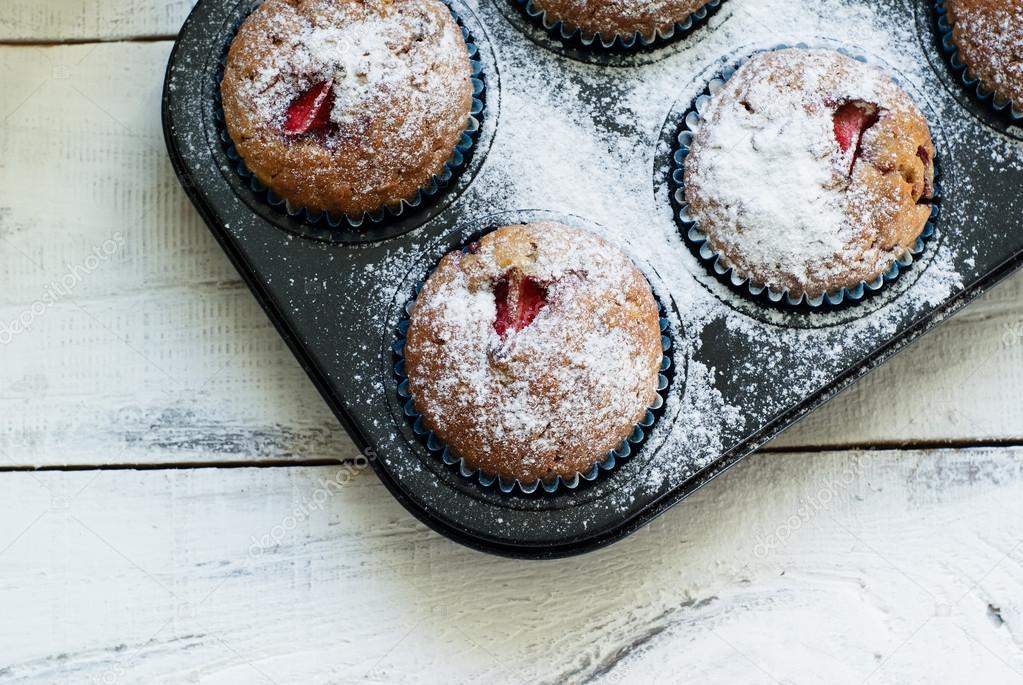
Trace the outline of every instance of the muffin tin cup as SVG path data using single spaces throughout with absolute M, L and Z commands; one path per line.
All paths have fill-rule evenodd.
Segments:
M 606 37 L 599 33 L 588 33 L 563 21 L 548 17 L 548 12 L 537 7 L 532 0 L 497 0 L 503 2 L 513 2 L 531 21 L 540 26 L 557 39 L 578 44 L 587 49 L 628 51 L 653 47 L 681 39 L 704 24 L 718 9 L 725 0 L 712 0 L 680 22 L 676 22 L 667 30 L 656 29 L 650 34 L 636 33 L 629 35 L 616 34 L 612 36 Z
M 945 0 L 934 0 L 937 14 L 937 26 L 939 42 L 944 58 L 958 79 L 966 88 L 971 97 L 984 106 L 1018 124 L 1023 123 L 1023 103 L 1013 103 L 996 95 L 994 91 L 985 87 L 980 80 L 971 75 L 968 65 L 962 60 L 957 46 L 954 41 L 953 28 L 949 18 Z
M 934 162 L 934 186 L 930 217 L 914 244 L 892 263 L 886 271 L 871 281 L 862 281 L 851 287 L 843 287 L 811 297 L 803 293 L 795 295 L 788 290 L 777 290 L 756 282 L 748 275 L 729 264 L 727 258 L 713 247 L 708 235 L 700 229 L 698 221 L 689 213 L 684 184 L 685 162 L 690 150 L 696 131 L 703 122 L 703 114 L 712 99 L 730 79 L 746 59 L 735 65 L 727 67 L 711 80 L 684 115 L 681 130 L 676 137 L 676 145 L 672 152 L 671 180 L 675 219 L 685 241 L 694 255 L 711 273 L 742 294 L 757 301 L 790 308 L 831 309 L 856 304 L 872 293 L 877 292 L 911 266 L 924 251 L 929 240 L 934 237 L 941 212 L 940 164 L 936 154 Z M 843 49 L 837 51 L 846 56 L 866 64 L 867 59 Z M 811 47 L 801 42 L 795 46 L 777 45 L 772 50 Z
M 395 359 L 394 372 L 398 380 L 397 393 L 403 408 L 403 414 L 412 425 L 413 431 L 428 450 L 458 472 L 460 476 L 488 488 L 495 488 L 506 494 L 553 494 L 563 489 L 575 490 L 585 483 L 596 481 L 601 474 L 612 471 L 618 464 L 632 456 L 642 445 L 664 408 L 670 383 L 667 374 L 673 365 L 669 352 L 672 347 L 671 339 L 667 334 L 669 322 L 662 305 L 658 302 L 663 356 L 657 379 L 657 391 L 654 402 L 648 407 L 645 414 L 622 444 L 584 472 L 578 472 L 569 477 L 557 476 L 548 482 L 540 479 L 526 484 L 517 479 L 511 480 L 469 466 L 463 458 L 459 457 L 427 427 L 421 414 L 417 411 L 405 366 L 404 350 L 415 300 L 425 284 L 425 279 L 415 285 L 415 295 L 404 305 L 404 315 L 398 324 L 392 350 Z M 434 272 L 432 268 L 426 278 Z
M 480 134 L 481 120 L 485 109 L 486 87 L 482 62 L 479 57 L 479 48 L 458 13 L 449 5 L 449 10 L 457 23 L 467 46 L 472 72 L 471 80 L 473 89 L 472 102 L 467 124 L 442 172 L 432 177 L 429 182 L 411 197 L 362 215 L 336 214 L 315 209 L 297 206 L 278 195 L 258 180 L 242 159 L 227 130 L 218 88 L 216 92 L 216 112 L 220 139 L 238 175 L 248 182 L 250 189 L 271 206 L 311 225 L 334 229 L 341 228 L 368 231 L 391 220 L 396 220 L 425 206 L 448 186 L 450 182 L 464 167 Z

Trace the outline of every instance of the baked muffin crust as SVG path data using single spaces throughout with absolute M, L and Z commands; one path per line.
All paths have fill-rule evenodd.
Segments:
M 356 216 L 411 198 L 444 169 L 465 129 L 472 103 L 471 65 L 462 32 L 441 0 L 266 0 L 242 24 L 229 50 L 221 91 L 227 129 L 238 151 L 257 179 L 294 206 Z M 288 113 L 319 89 L 322 94 L 317 128 L 295 133 Z
M 457 251 L 444 256 L 415 301 L 405 347 L 406 368 L 416 408 L 431 431 L 470 467 L 526 484 L 587 471 L 624 441 L 655 399 L 658 373 L 663 356 L 657 306 L 647 282 L 623 252 L 593 234 L 553 223 L 506 226 L 484 236 L 468 253 Z
M 667 32 L 677 23 L 683 22 L 693 13 L 708 4 L 708 0 L 533 0 L 534 6 L 547 12 L 548 18 L 558 20 L 572 28 L 578 28 L 588 34 L 598 34 L 607 41 L 615 36 L 630 37 L 637 34 L 649 37 L 656 31 Z
M 1023 109 L 1023 0 L 946 0 L 949 20 L 952 26 L 953 40 L 971 75 L 980 80 L 983 85 L 1002 99 L 1015 104 L 1018 109 Z
M 876 69 L 832 51 L 793 48 L 759 53 L 743 64 L 708 104 L 685 163 L 685 193 L 689 211 L 716 251 L 741 274 L 772 289 L 810 297 L 875 280 L 913 245 L 930 218 L 934 176 L 934 148 L 926 120 L 908 95 L 888 77 Z

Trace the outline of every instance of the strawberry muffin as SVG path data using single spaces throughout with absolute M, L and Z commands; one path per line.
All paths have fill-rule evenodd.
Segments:
M 952 38 L 960 58 L 973 78 L 977 79 L 1000 100 L 1012 103 L 1018 111 L 1023 112 L 1023 0 L 946 0 L 948 19 L 952 29 Z
M 535 8 L 544 12 L 548 20 L 561 22 L 571 30 L 578 29 L 589 35 L 597 34 L 606 42 L 618 36 L 627 38 L 637 34 L 651 38 L 655 32 L 670 34 L 676 24 L 684 23 L 690 16 L 708 4 L 710 0 L 532 0 Z
M 789 295 L 790 299 L 811 298 L 876 281 L 912 248 L 929 220 L 934 189 L 934 147 L 926 120 L 910 97 L 887 76 L 871 66 L 829 50 L 792 48 L 759 53 L 742 65 L 707 105 L 685 161 L 684 191 L 689 213 L 723 264 L 753 283 Z
M 258 180 L 294 207 L 358 217 L 410 199 L 442 173 L 466 129 L 472 105 L 472 69 L 467 48 L 460 29 L 447 6 L 439 0 L 266 0 L 242 24 L 229 50 L 221 90 L 226 127 L 241 157 Z
M 454 251 L 442 259 L 415 301 L 405 345 L 405 367 L 415 407 L 432 433 L 471 469 L 524 484 L 568 478 L 591 470 L 626 440 L 657 398 L 658 377 L 663 357 L 658 307 L 646 280 L 623 252 L 591 233 L 554 223 L 506 226 L 489 233 L 467 251 Z

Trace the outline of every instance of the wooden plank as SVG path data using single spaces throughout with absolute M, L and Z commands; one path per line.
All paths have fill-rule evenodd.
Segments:
M 472 682 L 675 682 L 680 672 L 693 682 L 1018 682 L 1023 670 L 1023 449 L 957 451 L 757 455 L 634 536 L 610 548 L 581 558 L 535 563 L 496 558 L 459 547 L 429 531 L 399 507 L 371 474 L 322 468 L 17 473 L 0 475 L 0 682 L 22 685 L 99 682 L 223 683 Z
M 0 41 L 25 42 L 114 40 L 128 38 L 175 35 L 194 5 L 196 0 L 119 0 L 115 2 L 98 2 L 94 0 L 4 0 L 4 12 L 0 16 Z
M 1020 409 L 1020 390 L 1023 380 L 1023 273 L 1017 273 L 832 401 L 771 443 L 773 448 L 803 448 L 815 446 L 873 445 L 979 441 L 1023 443 L 1023 413 Z
M 1 342 L 7 343 L 0 363 L 0 452 L 10 464 L 69 464 L 252 459 L 308 459 L 350 456 L 351 446 L 202 223 L 178 185 L 166 155 L 160 127 L 160 67 L 167 59 L 169 43 L 0 49 L 6 90 L 4 127 L 0 128 L 0 181 L 8 190 L 0 201 L 0 236 L 4 269 L 0 270 L 0 324 Z
M 353 448 L 240 281 L 180 189 L 165 154 L 159 118 L 161 74 L 169 43 L 120 43 L 49 48 L 0 48 L 4 91 L 0 151 L 0 327 L 28 318 L 27 330 L 13 337 L 0 356 L 0 456 L 7 465 L 32 465 L 310 459 L 352 455 Z M 944 441 L 1023 441 L 1023 413 L 1018 410 L 1018 391 L 1023 379 L 1023 277 L 1015 277 L 771 445 L 789 448 Z M 66 294 L 46 300 L 69 273 L 74 274 Z

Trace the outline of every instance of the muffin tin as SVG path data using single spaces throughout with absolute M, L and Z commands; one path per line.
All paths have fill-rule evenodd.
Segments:
M 726 0 L 703 26 L 666 45 L 614 54 L 587 53 L 583 45 L 562 45 L 521 13 L 516 0 L 450 0 L 478 46 L 487 95 L 479 137 L 464 171 L 426 207 L 367 230 L 320 230 L 270 206 L 237 174 L 222 142 L 216 93 L 224 54 L 238 25 L 259 0 L 200 0 L 182 30 L 169 62 L 162 115 L 172 164 L 194 204 L 324 398 L 389 490 L 413 515 L 454 540 L 491 553 L 544 559 L 590 551 L 634 532 L 888 358 L 1019 266 L 1023 255 L 1023 134 L 971 97 L 942 57 L 933 0 L 801 0 Z M 404 414 L 392 352 L 405 304 L 440 257 L 494 225 L 550 218 L 601 232 L 632 255 L 654 288 L 669 321 L 674 371 L 661 414 L 628 461 L 573 490 L 504 493 L 461 476 L 425 446 Z M 736 292 L 690 253 L 676 224 L 672 202 L 671 157 L 683 116 L 721 67 L 778 43 L 848 48 L 893 71 L 928 116 L 943 168 L 942 217 L 920 260 L 874 296 L 827 311 L 782 310 Z

